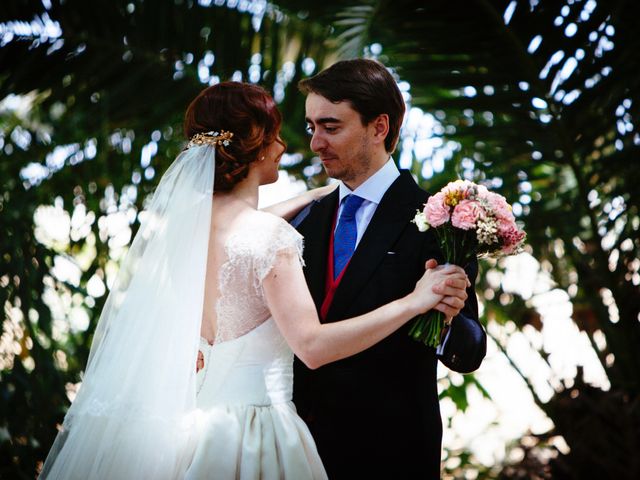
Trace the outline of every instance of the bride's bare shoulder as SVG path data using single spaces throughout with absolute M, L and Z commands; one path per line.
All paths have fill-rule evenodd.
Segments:
M 287 222 L 281 217 L 266 211 L 262 210 L 254 210 L 252 213 L 258 218 L 265 222 L 279 225 Z
M 254 212 L 256 216 L 255 218 L 260 221 L 265 228 L 269 228 L 275 231 L 297 231 L 286 220 L 279 216 L 265 211 L 258 210 Z
M 239 219 L 238 229 L 245 231 L 251 240 L 260 243 L 264 242 L 269 243 L 281 241 L 289 237 L 298 237 L 300 234 L 285 220 L 279 216 L 263 211 L 255 210 L 247 214 L 243 219 Z
M 284 230 L 293 229 L 287 222 L 280 217 L 266 212 L 253 209 L 242 209 L 237 211 L 221 212 L 217 219 L 213 220 L 217 223 L 219 231 L 225 231 L 229 233 L 241 233 L 254 240 L 264 239 Z

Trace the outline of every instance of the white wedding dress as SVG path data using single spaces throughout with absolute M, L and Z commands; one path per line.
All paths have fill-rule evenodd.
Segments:
M 293 372 L 293 353 L 269 313 L 262 288 L 262 282 L 280 255 L 290 255 L 302 259 L 302 236 L 283 220 L 267 213 L 256 212 L 254 221 L 229 236 L 225 245 L 226 260 L 220 272 L 219 283 L 220 298 L 217 302 L 217 332 L 213 346 L 201 338 L 198 371 L 196 378 L 196 427 L 189 451 L 185 479 L 283 479 L 298 480 L 327 478 L 312 437 L 306 425 L 296 413 L 292 400 Z
M 326 475 L 311 435 L 292 404 L 292 353 L 268 311 L 261 284 L 280 256 L 289 256 L 296 261 L 302 256 L 302 237 L 282 219 L 259 211 L 226 240 L 226 260 L 219 274 L 216 310 L 217 330 L 213 347 L 199 340 L 206 286 L 206 268 L 214 194 L 215 144 L 190 144 L 165 172 L 145 211 L 145 215 L 108 296 L 93 337 L 90 355 L 80 388 L 61 425 L 41 471 L 41 480 L 159 480 L 206 479 L 225 480 L 282 479 L 289 480 L 326 479 Z

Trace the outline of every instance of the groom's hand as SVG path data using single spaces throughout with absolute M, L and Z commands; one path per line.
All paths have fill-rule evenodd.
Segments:
M 443 313 L 447 317 L 445 323 L 450 323 L 451 319 L 459 314 L 464 307 L 465 302 L 468 297 L 466 289 L 472 285 L 465 273 L 465 280 L 461 280 L 457 278 L 448 278 L 443 282 L 432 287 L 433 292 L 443 296 L 442 300 L 433 308 Z M 435 260 L 431 259 L 425 263 L 426 268 L 431 269 L 440 268 Z

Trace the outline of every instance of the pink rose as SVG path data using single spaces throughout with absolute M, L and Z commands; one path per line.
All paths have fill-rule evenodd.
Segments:
M 515 218 L 513 214 L 510 206 L 504 197 L 498 194 L 489 191 L 490 195 L 487 199 L 489 203 L 491 209 L 494 213 L 497 219 L 504 220 L 515 222 Z
M 475 229 L 476 223 L 482 213 L 482 209 L 478 201 L 472 200 L 462 200 L 454 209 L 451 219 L 453 226 L 465 230 Z
M 477 191 L 476 195 L 478 199 L 486 199 L 489 195 L 491 192 L 483 185 L 477 185 L 476 187 Z
M 447 222 L 450 218 L 449 207 L 445 205 L 445 195 L 441 192 L 430 196 L 425 206 L 424 213 L 426 220 L 431 227 L 437 227 Z

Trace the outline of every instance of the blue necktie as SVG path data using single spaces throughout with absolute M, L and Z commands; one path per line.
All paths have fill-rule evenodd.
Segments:
M 340 216 L 338 225 L 334 235 L 334 279 L 338 277 L 350 259 L 355 249 L 357 234 L 357 225 L 355 219 L 355 215 L 358 209 L 364 201 L 364 199 L 355 195 L 347 195 L 345 199 L 344 205 Z

